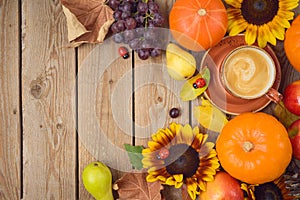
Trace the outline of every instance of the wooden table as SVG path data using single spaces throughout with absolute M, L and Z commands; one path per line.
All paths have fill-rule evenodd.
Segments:
M 0 2 L 0 113 L 0 199 L 92 199 L 82 186 L 81 173 L 85 165 L 96 160 L 125 169 L 131 168 L 126 155 L 120 154 L 114 149 L 121 149 L 124 143 L 139 145 L 146 145 L 147 139 L 158 127 L 166 126 L 172 121 L 197 125 L 190 112 L 190 108 L 198 102 L 181 102 L 178 93 L 181 83 L 170 79 L 164 68 L 154 66 L 164 62 L 165 56 L 145 61 L 139 60 L 136 55 L 131 59 L 116 59 L 97 81 L 96 90 L 85 91 L 84 83 L 88 83 L 93 78 L 80 76 L 87 58 L 92 50 L 99 47 L 99 45 L 84 44 L 77 48 L 68 48 L 66 20 L 59 0 L 37 0 L 33 1 L 4 0 Z M 283 79 L 280 86 L 281 93 L 288 83 L 300 79 L 300 73 L 293 69 L 285 56 L 282 42 L 278 41 L 278 45 L 273 48 L 277 55 L 282 67 Z M 93 125 L 87 118 L 86 102 L 91 102 L 90 97 L 97 97 L 94 101 L 94 113 L 90 113 L 98 123 Z M 172 107 L 181 107 L 182 115 L 175 119 L 168 118 L 168 110 Z M 166 16 L 175 0 L 159 0 L 162 9 Z M 91 132 L 100 125 L 104 137 L 98 137 L 96 150 L 92 143 L 95 133 Z M 122 171 L 112 169 L 114 181 L 122 175 Z M 115 101 L 112 97 L 116 94 L 118 90 L 117 97 L 124 95 L 128 99 Z M 77 77 L 80 77 L 78 86 L 76 83 Z M 127 86 L 118 89 L 122 84 Z M 300 12 L 299 6 L 295 13 Z M 120 111 L 115 116 L 115 110 Z M 114 148 L 109 147 L 114 143 Z

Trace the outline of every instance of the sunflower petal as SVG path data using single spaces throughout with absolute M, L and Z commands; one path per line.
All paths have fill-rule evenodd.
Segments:
M 258 37 L 257 35 L 258 46 L 262 48 L 266 47 L 267 43 L 267 39 L 265 34 L 264 31 L 263 26 L 259 26 L 258 29 Z
M 167 146 L 170 142 L 171 140 L 169 139 L 165 133 L 158 133 L 160 134 L 156 134 L 155 140 L 153 139 L 155 141 L 159 143 L 163 146 Z
M 163 147 L 161 144 L 154 141 L 148 141 L 148 146 L 151 150 L 152 151 L 158 150 Z
M 157 179 L 161 181 L 161 182 L 165 182 L 167 178 L 163 176 L 157 176 Z
M 247 27 L 249 25 L 247 21 L 243 19 L 240 19 L 240 20 L 236 22 L 236 23 L 231 29 L 229 34 L 233 36 L 238 34 L 244 31 Z
M 270 43 L 275 46 L 276 44 L 276 39 L 275 37 L 270 30 L 268 25 L 266 24 L 263 25 L 263 29 L 265 36 L 265 37 L 269 43 Z
M 183 180 L 183 174 L 177 174 L 173 175 L 173 176 L 176 182 L 182 182 Z
M 203 180 L 207 182 L 212 182 L 214 180 L 214 176 L 210 174 L 206 174 L 206 175 L 202 177 Z
M 152 174 L 148 174 L 146 178 L 146 181 L 149 182 L 154 182 L 158 180 L 157 177 L 153 176 Z
M 181 125 L 180 124 L 172 123 L 171 123 L 169 127 L 171 132 L 174 134 L 175 132 L 175 135 L 178 131 L 179 129 L 180 131 Z
M 173 132 L 169 129 L 166 129 L 165 131 L 165 135 L 168 137 L 171 142 L 172 142 L 175 136 L 175 133 L 177 132 Z
M 217 153 L 213 148 L 213 151 L 212 149 L 206 158 L 207 159 L 211 158 L 215 158 L 217 154 Z
M 205 182 L 200 179 L 199 178 L 198 185 L 201 191 L 206 191 L 206 182 Z
M 199 153 L 199 157 L 201 158 L 207 156 L 212 150 L 214 146 L 214 143 L 210 142 L 205 143 L 203 146 L 202 145 Z
M 225 0 L 225 1 L 227 4 L 236 8 L 241 8 L 241 2 L 242 4 L 243 0 Z
M 192 199 L 196 199 L 196 195 L 200 193 L 197 191 L 198 187 L 197 181 L 196 183 L 193 179 L 189 178 L 186 181 L 187 189 L 188 193 L 191 198 Z
M 183 184 L 183 182 L 175 182 L 175 183 L 174 187 L 177 188 L 181 188 Z
M 197 182 L 194 182 L 196 181 L 192 178 L 187 178 L 186 181 L 187 188 L 190 190 L 196 191 L 198 187 Z
M 165 184 L 172 186 L 174 186 L 176 188 L 180 188 L 182 186 L 183 182 L 181 181 L 176 181 L 175 177 L 175 175 L 172 176 L 166 179 Z M 176 178 L 180 179 L 180 177 L 176 177 Z M 182 174 L 182 178 L 183 180 L 183 176 Z
M 232 19 L 236 18 L 242 14 L 240 9 L 233 8 L 229 8 L 225 11 L 227 12 L 228 19 Z
M 289 28 L 290 26 L 290 25 L 289 21 L 283 18 L 280 18 L 280 17 L 276 15 L 273 19 L 274 22 L 280 26 L 284 28 Z
M 192 144 L 191 145 L 192 148 L 196 150 L 200 149 L 202 144 L 203 136 L 204 135 L 200 133 L 196 135 L 194 140 Z
M 191 199 L 194 200 L 196 199 L 196 193 L 192 190 L 188 190 L 188 193 Z
M 276 46 L 276 41 L 277 43 L 276 38 L 272 33 L 269 28 L 269 26 L 267 30 L 269 37 L 268 42 L 275 46 Z
M 246 30 L 245 35 L 245 40 L 248 45 L 252 45 L 256 40 L 257 36 L 257 31 L 258 27 L 257 25 L 249 24 L 249 25 Z
M 215 175 L 216 173 L 216 169 L 215 169 L 211 167 L 206 167 L 202 169 L 202 172 L 206 174 Z
M 235 19 L 228 20 L 228 25 L 227 29 L 230 35 L 235 36 L 233 35 L 235 31 L 236 32 L 235 28 L 236 29 L 237 29 L 236 26 L 240 26 L 238 27 L 239 29 L 243 28 L 248 25 L 248 24 L 242 16 L 239 17 Z M 236 34 L 238 34 L 237 32 Z
M 278 10 L 291 10 L 297 7 L 298 7 L 299 3 L 298 5 L 298 0 L 293 0 L 295 1 L 279 1 L 279 7 L 280 9 Z
M 142 152 L 143 156 L 148 155 L 153 152 L 149 149 L 151 148 L 146 148 L 142 150 Z
M 294 12 L 290 11 L 285 11 L 279 10 L 277 14 L 277 16 L 281 17 L 280 18 L 288 20 L 292 20 L 294 17 Z
M 275 21 L 271 21 L 273 22 L 269 22 L 268 25 L 270 29 L 270 30 L 275 37 L 280 40 L 284 40 L 285 30 L 284 28 L 277 24 L 276 23 Z
M 193 131 L 190 125 L 188 124 L 187 124 L 181 129 L 181 133 L 180 134 L 182 138 L 184 144 L 185 143 L 189 145 L 191 145 L 194 139 Z
M 168 178 L 167 178 L 165 182 L 165 184 L 172 186 L 176 185 L 175 184 L 175 181 L 173 177 L 172 176 Z

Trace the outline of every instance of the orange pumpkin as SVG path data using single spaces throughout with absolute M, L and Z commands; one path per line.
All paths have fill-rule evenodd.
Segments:
M 285 127 L 273 116 L 265 113 L 260 112 L 258 113 L 244 113 L 237 116 L 227 123 L 222 130 L 216 142 L 216 149 L 221 166 L 233 177 L 249 184 L 260 184 L 274 180 L 283 174 L 291 160 L 292 156 L 292 147 Z
M 296 70 L 300 72 L 300 58 L 299 60 L 300 54 L 300 15 L 295 18 L 290 27 L 290 28 L 287 29 L 284 42 L 284 47 L 286 54 L 287 57 L 291 64 Z
M 225 34 L 227 29 L 228 19 L 226 10 L 224 5 L 221 0 L 177 0 L 173 5 L 169 17 L 169 21 L 170 29 L 174 38 L 179 44 L 188 49 L 195 51 L 206 50 L 221 41 Z

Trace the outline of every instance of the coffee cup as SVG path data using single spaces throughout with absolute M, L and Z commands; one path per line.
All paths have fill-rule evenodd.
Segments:
M 220 76 L 222 83 L 227 91 L 231 94 L 237 97 L 244 99 L 255 99 L 259 98 L 263 96 L 267 96 L 271 100 L 278 103 L 282 98 L 282 96 L 276 89 L 272 88 L 276 78 L 276 67 L 274 62 L 271 56 L 263 49 L 256 46 L 250 45 L 245 45 L 234 49 L 226 55 L 222 63 L 220 70 Z

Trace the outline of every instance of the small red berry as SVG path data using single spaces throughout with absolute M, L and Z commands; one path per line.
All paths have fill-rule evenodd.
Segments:
M 157 155 L 157 158 L 160 159 L 166 159 L 169 155 L 169 150 L 166 148 L 164 147 L 160 149 Z
M 123 46 L 122 46 L 120 47 L 119 47 L 118 51 L 121 56 L 125 59 L 129 58 L 129 52 L 127 48 Z
M 197 86 L 197 88 L 201 88 L 205 86 L 206 84 L 206 82 L 204 78 L 198 78 L 195 83 Z

